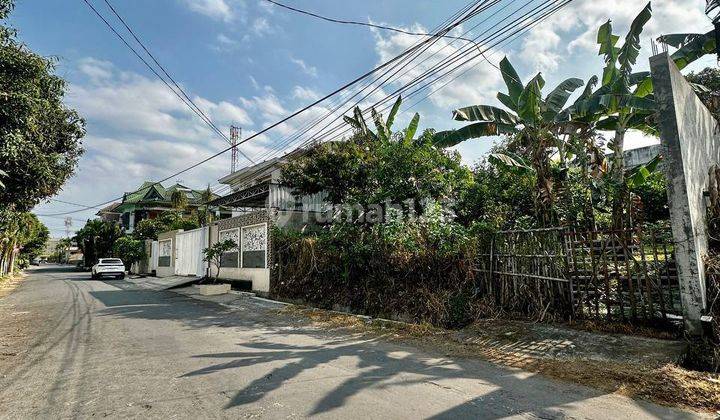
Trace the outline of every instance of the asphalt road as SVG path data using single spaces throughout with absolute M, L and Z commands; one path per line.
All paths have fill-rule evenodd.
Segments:
M 0 300 L 0 354 L 0 418 L 43 418 L 132 417 L 143 418 L 356 418 L 360 419 L 415 418 L 689 418 L 691 414 L 628 399 L 475 360 L 449 358 L 390 343 L 320 330 L 300 318 L 278 313 L 274 305 L 251 299 L 234 308 L 197 300 L 168 291 L 160 292 L 145 290 L 124 281 L 93 281 L 85 274 L 54 266 L 34 270 L 15 292 Z

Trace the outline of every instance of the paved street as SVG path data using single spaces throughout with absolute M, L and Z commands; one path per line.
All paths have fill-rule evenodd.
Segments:
M 639 402 L 475 360 L 445 358 L 439 354 L 427 354 L 407 347 L 323 331 L 296 317 L 277 313 L 276 305 L 249 298 L 232 308 L 197 300 L 169 291 L 150 291 L 121 280 L 92 281 L 87 274 L 48 266 L 34 270 L 15 292 L 0 300 L 0 418 L 128 417 L 155 418 L 394 418 L 503 418 L 507 417 L 652 418 L 687 418 L 690 414 Z

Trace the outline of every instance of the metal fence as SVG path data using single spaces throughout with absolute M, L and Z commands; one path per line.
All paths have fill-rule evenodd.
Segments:
M 580 231 L 565 227 L 559 228 L 505 231 L 497 232 L 486 243 L 476 262 L 476 271 L 482 274 L 480 288 L 493 297 L 496 304 L 512 311 L 561 318 L 589 318 L 630 323 L 664 321 L 679 317 L 681 313 L 677 273 L 673 251 L 672 236 L 668 229 L 636 229 L 597 231 Z

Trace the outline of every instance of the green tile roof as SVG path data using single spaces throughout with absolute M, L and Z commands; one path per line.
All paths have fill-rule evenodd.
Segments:
M 171 205 L 171 197 L 173 193 L 178 190 L 186 191 L 189 205 L 197 205 L 202 204 L 202 198 L 203 190 L 194 190 L 180 184 L 176 184 L 167 188 L 159 184 L 154 183 L 150 181 L 145 181 L 136 191 L 125 193 L 121 205 L 118 207 L 133 204 L 139 205 L 146 204 L 151 204 L 156 205 L 160 204 Z M 213 193 L 213 198 L 219 197 Z

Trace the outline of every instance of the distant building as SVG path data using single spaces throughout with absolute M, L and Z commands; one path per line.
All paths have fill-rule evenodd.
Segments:
M 659 154 L 661 153 L 661 144 L 655 144 L 634 149 L 624 150 L 624 161 L 625 167 L 629 169 L 632 168 L 649 163 L 653 159 Z M 609 153 L 605 155 L 610 161 L 614 153 Z
M 240 213 L 266 208 L 284 211 L 322 211 L 324 204 L 324 193 L 307 196 L 294 196 L 290 188 L 281 184 L 281 167 L 293 155 L 287 155 L 262 162 L 239 170 L 219 179 L 219 183 L 229 185 L 232 189 L 232 193 L 218 199 L 213 202 L 238 209 Z
M 115 202 L 99 210 L 96 214 L 98 216 L 104 221 L 111 222 L 120 222 L 121 213 L 116 210 L 120 205 L 122 203 Z
M 184 210 L 184 214 L 189 216 L 200 207 L 206 205 L 202 198 L 203 190 L 195 190 L 180 184 L 176 184 L 167 188 L 157 183 L 146 181 L 134 192 L 125 193 L 121 202 L 104 208 L 96 214 L 102 218 L 110 220 L 115 219 L 126 233 L 131 233 L 139 221 L 147 219 L 154 219 L 164 212 L 173 208 L 171 197 L 176 190 L 182 192 L 187 197 L 187 206 Z M 215 206 L 210 208 L 218 218 L 231 217 L 231 212 L 222 207 Z M 212 199 L 219 198 L 214 193 Z

